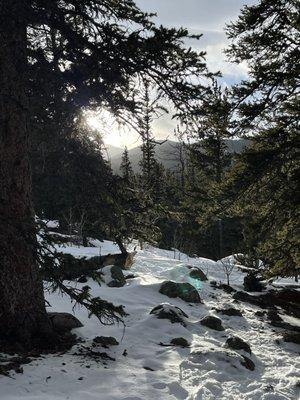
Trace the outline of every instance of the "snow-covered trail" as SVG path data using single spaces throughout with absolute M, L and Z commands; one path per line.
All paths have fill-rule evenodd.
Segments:
M 13 374 L 9 377 L 0 376 L 0 400 L 15 400 L 23 398 L 27 400 L 60 400 L 64 399 L 81 400 L 173 400 L 177 399 L 196 400 L 284 400 L 297 399 L 296 386 L 300 381 L 299 347 L 280 340 L 280 329 L 273 328 L 253 313 L 259 309 L 249 304 L 235 303 L 231 295 L 211 287 L 209 282 L 204 282 L 200 294 L 204 304 L 189 304 L 179 299 L 171 299 L 159 293 L 160 284 L 164 281 L 173 278 L 179 266 L 192 265 L 200 267 L 212 279 L 226 281 L 223 272 L 214 261 L 180 255 L 180 260 L 174 258 L 174 252 L 149 247 L 137 254 L 135 263 L 130 272 L 137 276 L 121 288 L 109 288 L 104 284 L 100 287 L 90 279 L 87 283 L 97 295 L 116 304 L 123 304 L 128 315 L 125 320 L 126 327 L 124 331 L 122 326 L 115 326 L 104 327 L 93 317 L 89 319 L 85 310 L 79 307 L 73 310 L 77 318 L 84 323 L 84 327 L 77 329 L 75 333 L 87 341 L 80 346 L 90 345 L 94 336 L 114 336 L 121 344 L 104 350 L 117 361 L 100 362 L 72 354 L 76 352 L 74 348 L 66 354 L 42 357 L 24 366 L 24 374 Z M 236 335 L 248 342 L 252 350 L 251 358 L 257 367 L 252 371 L 234 363 L 230 363 L 224 355 L 224 344 L 229 335 Z M 185 327 L 149 314 L 152 308 L 161 303 L 169 303 L 180 308 L 189 316 Z M 47 299 L 52 306 L 51 311 L 63 311 L 72 312 L 72 305 L 67 297 L 47 292 Z M 222 319 L 225 330 L 217 332 L 199 324 L 199 320 L 206 315 L 215 315 Z M 236 317 L 217 314 L 214 308 L 222 308 L 229 304 L 243 311 L 243 317 Z M 188 348 L 161 346 L 160 343 L 167 344 L 175 337 L 183 337 L 191 344 Z M 97 250 L 72 247 L 64 250 L 79 256 L 96 254 Z M 241 288 L 242 276 L 238 271 L 233 274 L 232 279 L 237 288 Z

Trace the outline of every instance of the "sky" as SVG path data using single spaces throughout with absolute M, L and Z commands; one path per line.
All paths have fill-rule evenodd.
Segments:
M 199 50 L 207 52 L 207 65 L 212 72 L 221 71 L 223 76 L 222 79 L 223 84 L 229 86 L 239 81 L 247 76 L 247 66 L 242 64 L 236 65 L 227 62 L 223 50 L 229 45 L 224 30 L 225 24 L 235 20 L 243 6 L 255 4 L 258 0 L 135 0 L 136 4 L 144 11 L 153 12 L 158 13 L 154 20 L 157 24 L 161 24 L 168 27 L 186 27 L 194 34 L 204 34 L 199 41 L 195 40 L 191 41 L 188 45 Z M 103 134 L 105 143 L 120 147 L 126 146 L 131 149 L 139 144 L 139 135 L 127 129 L 119 130 L 117 126 L 113 121 L 106 117 L 106 125 L 109 126 L 108 132 Z M 154 123 L 153 128 L 154 135 L 157 139 L 174 138 L 173 132 L 176 124 L 168 117 L 164 117 Z M 91 116 L 89 121 L 92 127 L 100 130 L 102 122 L 95 116 Z

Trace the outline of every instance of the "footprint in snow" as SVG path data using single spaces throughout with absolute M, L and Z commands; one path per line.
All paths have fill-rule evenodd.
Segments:
M 177 382 L 175 381 L 168 384 L 168 386 L 170 394 L 175 396 L 177 400 L 185 400 L 188 396 L 188 392 Z
M 161 390 L 166 388 L 167 385 L 165 383 L 161 382 L 157 382 L 152 385 L 155 389 L 161 389 Z

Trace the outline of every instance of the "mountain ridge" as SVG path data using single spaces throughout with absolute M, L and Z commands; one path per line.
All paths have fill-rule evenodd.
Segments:
M 155 146 L 155 155 L 158 162 L 162 163 L 165 168 L 172 171 L 176 171 L 179 165 L 178 152 L 179 154 L 179 142 L 171 140 L 166 140 L 159 143 Z M 107 157 L 111 165 L 112 169 L 115 173 L 119 173 L 122 157 L 124 149 L 111 145 L 107 145 L 106 148 Z M 245 139 L 224 139 L 229 153 L 241 153 L 245 148 L 250 141 Z M 139 165 L 142 155 L 141 146 L 137 146 L 128 150 L 129 158 L 132 165 L 133 171 L 136 173 L 140 172 L 140 165 Z

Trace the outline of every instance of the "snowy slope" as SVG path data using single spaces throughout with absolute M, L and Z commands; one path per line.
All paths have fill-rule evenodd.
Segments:
M 47 299 L 52 306 L 51 311 L 71 311 L 84 323 L 84 327 L 76 329 L 76 333 L 86 341 L 65 354 L 46 356 L 24 366 L 24 374 L 13 374 L 9 377 L 0 376 L 0 400 L 60 400 L 64 399 L 81 400 L 171 400 L 179 399 L 194 400 L 270 400 L 297 399 L 296 386 L 300 381 L 299 346 L 281 341 L 280 329 L 273 328 L 253 314 L 259 308 L 246 304 L 233 303 L 232 296 L 220 290 L 214 290 L 208 282 L 204 282 L 200 294 L 205 303 L 191 305 L 179 299 L 171 299 L 159 293 L 160 282 L 182 276 L 176 272 L 185 265 L 194 265 L 200 267 L 212 279 L 225 281 L 224 273 L 220 265 L 211 260 L 188 257 L 178 252 L 169 251 L 148 247 L 136 255 L 135 262 L 130 272 L 137 276 L 121 288 L 109 288 L 104 284 L 100 287 L 92 280 L 87 281 L 95 294 L 116 304 L 123 304 L 128 315 L 125 319 L 126 328 L 117 325 L 108 327 L 101 326 L 95 318 L 88 318 L 86 310 L 79 308 L 73 309 L 67 296 L 47 293 Z M 114 336 L 121 344 L 104 350 L 116 361 L 98 361 L 77 355 L 79 348 L 90 345 L 94 336 Z M 223 344 L 232 333 L 250 343 L 252 354 L 239 352 L 250 357 L 256 366 L 255 371 L 248 370 L 235 361 L 234 353 L 228 358 Z M 161 303 L 170 303 L 182 309 L 189 317 L 186 321 L 186 327 L 163 320 L 149 314 L 150 310 Z M 200 325 L 198 321 L 206 315 L 216 315 L 222 319 L 225 331 L 218 332 Z M 69 246 L 62 250 L 78 256 L 90 256 L 99 254 L 100 249 Z M 243 317 L 221 316 L 213 308 L 222 308 L 229 303 L 244 311 Z M 161 346 L 160 343 L 167 344 L 175 337 L 184 337 L 192 345 L 188 348 Z M 232 282 L 235 288 L 241 288 L 243 276 L 237 269 L 232 276 Z M 118 250 L 111 242 L 100 243 L 102 255 Z

